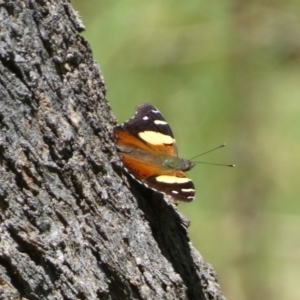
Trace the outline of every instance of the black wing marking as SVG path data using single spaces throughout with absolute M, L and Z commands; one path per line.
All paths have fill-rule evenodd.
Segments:
M 138 133 L 145 131 L 152 131 L 161 133 L 165 135 L 168 135 L 174 138 L 172 131 L 170 127 L 162 115 L 155 107 L 148 103 L 145 103 L 138 106 L 136 110 L 136 114 L 129 120 L 124 123 L 122 127 L 126 130 L 137 136 L 138 136 Z M 154 121 L 162 121 L 161 123 L 157 122 Z

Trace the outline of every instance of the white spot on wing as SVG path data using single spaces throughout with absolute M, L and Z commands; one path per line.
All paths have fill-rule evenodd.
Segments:
M 173 190 L 172 193 L 174 194 L 178 194 L 180 192 Z
M 182 192 L 193 192 L 196 190 L 192 189 L 181 189 Z
M 149 119 L 146 115 L 145 117 L 144 115 L 143 120 L 148 120 Z
M 157 110 L 150 110 L 154 113 L 159 113 L 159 111 Z
M 166 125 L 169 124 L 165 121 L 159 120 L 155 120 L 154 123 L 158 125 Z

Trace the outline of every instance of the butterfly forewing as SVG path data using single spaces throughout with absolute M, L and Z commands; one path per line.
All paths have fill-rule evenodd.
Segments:
M 161 146 L 161 149 L 165 144 L 172 148 L 175 157 L 177 154 L 177 149 L 175 140 L 172 131 L 170 127 L 160 112 L 153 106 L 150 104 L 146 103 L 137 107 L 136 114 L 129 120 L 123 124 L 123 128 L 141 139 L 145 142 L 151 144 L 155 146 Z

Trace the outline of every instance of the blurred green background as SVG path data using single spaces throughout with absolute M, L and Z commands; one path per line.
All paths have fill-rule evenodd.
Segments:
M 189 174 L 195 183 L 197 191 L 196 198 L 192 203 L 179 205 L 180 210 L 192 221 L 189 230 L 192 242 L 204 257 L 217 271 L 222 290 L 227 299 L 249 300 L 258 299 L 278 299 L 300 300 L 300 290 L 300 161 L 300 1 L 293 0 L 279 1 L 208 1 L 202 0 L 128 1 L 79 0 L 71 2 L 82 18 L 87 30 L 82 34 L 91 44 L 95 58 L 99 63 L 103 72 L 108 90 L 107 97 L 120 124 L 134 115 L 136 105 L 149 101 L 161 111 L 170 124 L 177 139 L 180 157 L 188 158 L 226 142 L 227 146 L 200 159 L 217 163 L 236 163 L 236 169 L 215 166 L 197 165 Z

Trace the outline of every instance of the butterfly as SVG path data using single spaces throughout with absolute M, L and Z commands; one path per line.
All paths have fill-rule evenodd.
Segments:
M 179 159 L 175 139 L 170 127 L 160 112 L 155 107 L 148 103 L 144 103 L 137 107 L 135 115 L 130 119 L 121 125 L 114 127 L 114 133 L 115 143 L 125 170 L 136 180 L 149 188 L 161 193 L 172 196 L 175 201 L 191 202 L 195 196 L 195 189 L 192 180 L 184 173 L 196 165 L 189 160 Z

